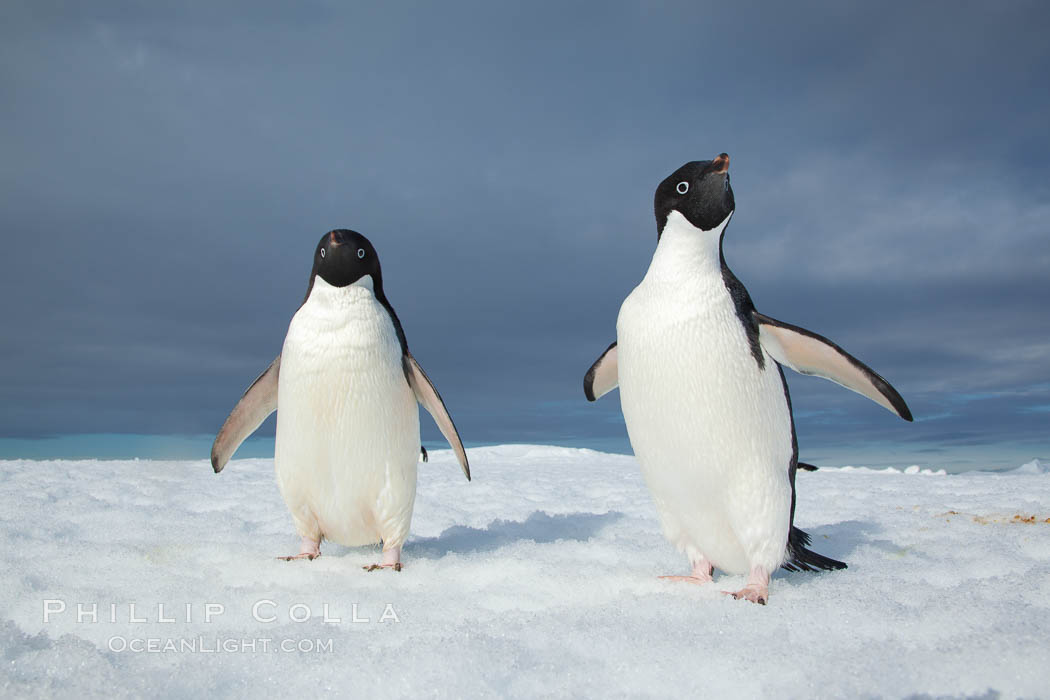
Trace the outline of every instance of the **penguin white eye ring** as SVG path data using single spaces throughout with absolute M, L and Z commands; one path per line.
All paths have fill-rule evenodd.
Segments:
M 323 247 L 320 251 L 320 255 L 323 260 L 326 256 L 326 251 Z
M 679 194 L 683 195 L 687 193 L 689 189 L 689 183 L 684 181 L 677 184 L 676 190 Z
M 361 248 L 359 248 L 357 252 L 357 256 L 360 260 L 364 258 L 366 253 L 365 249 Z

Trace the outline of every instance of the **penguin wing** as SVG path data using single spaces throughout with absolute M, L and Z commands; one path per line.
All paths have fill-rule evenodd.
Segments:
M 820 376 L 867 397 L 907 421 L 912 421 L 912 414 L 900 394 L 880 375 L 828 339 L 799 327 L 784 323 L 754 311 L 753 316 L 758 326 L 761 346 L 778 362 L 802 374 Z
M 403 357 L 403 366 L 406 377 L 418 401 L 432 416 L 441 432 L 455 453 L 467 480 L 471 480 L 469 464 L 462 442 L 452 419 L 440 395 L 414 357 L 406 351 Z
M 588 370 L 584 378 L 584 392 L 587 400 L 593 402 L 618 386 L 618 361 L 617 342 L 613 342 Z
M 215 439 L 211 453 L 211 462 L 215 473 L 220 472 L 244 440 L 256 430 L 267 417 L 277 409 L 278 381 L 281 356 L 279 355 L 248 388 L 227 418 Z

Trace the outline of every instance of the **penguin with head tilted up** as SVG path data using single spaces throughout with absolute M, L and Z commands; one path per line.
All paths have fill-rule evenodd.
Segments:
M 246 391 L 215 438 L 211 456 L 214 472 L 219 473 L 240 444 L 276 409 L 275 467 L 279 488 L 302 541 L 300 553 L 281 559 L 312 559 L 319 556 L 322 538 L 350 547 L 383 542 L 382 562 L 364 568 L 401 570 L 400 550 L 409 533 L 416 488 L 416 471 L 420 450 L 418 402 L 428 410 L 453 449 L 468 481 L 471 475 L 465 449 L 441 397 L 408 349 L 404 329 L 385 294 L 378 254 L 368 239 L 355 231 L 340 229 L 325 234 L 316 247 L 306 298 L 290 322 L 281 354 Z
M 645 277 L 621 305 L 616 327 L 617 339 L 584 375 L 585 396 L 592 401 L 618 386 L 628 435 L 658 511 L 664 534 L 692 563 L 692 575 L 666 578 L 695 583 L 711 582 L 713 569 L 749 576 L 744 588 L 730 595 L 765 604 L 770 576 L 781 565 L 790 570 L 824 570 L 845 568 L 845 564 L 808 550 L 809 536 L 793 526 L 798 451 L 789 395 L 781 366 L 829 379 L 868 397 L 909 422 L 912 415 L 899 393 L 874 371 L 824 337 L 758 313 L 743 285 L 726 266 L 721 244 L 736 205 L 729 179 L 729 156 L 723 153 L 713 160 L 686 163 L 657 187 L 655 198 L 658 244 Z

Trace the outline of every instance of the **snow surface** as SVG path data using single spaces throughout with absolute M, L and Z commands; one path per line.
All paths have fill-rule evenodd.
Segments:
M 206 461 L 0 461 L 0 696 L 301 696 L 329 693 L 367 697 L 702 696 L 721 697 L 967 696 L 1050 697 L 1050 472 L 1038 461 L 1013 472 L 943 475 L 917 470 L 824 469 L 799 475 L 798 525 L 812 533 L 816 550 L 851 564 L 843 572 L 776 574 L 768 607 L 728 599 L 718 590 L 742 586 L 744 577 L 723 576 L 707 587 L 661 582 L 657 574 L 684 573 L 688 565 L 661 536 L 655 513 L 633 457 L 554 447 L 506 446 L 470 450 L 475 482 L 465 483 L 450 451 L 432 451 L 430 464 L 422 465 L 412 536 L 404 551 L 405 571 L 367 573 L 360 567 L 377 559 L 378 551 L 325 545 L 318 561 L 282 562 L 272 557 L 297 551 L 298 540 L 278 494 L 270 460 L 237 460 L 215 476 Z M 164 652 L 122 650 L 122 646 L 169 644 L 183 648 Z M 98 620 L 77 619 L 76 604 L 96 604 Z M 204 621 L 205 605 L 224 607 Z

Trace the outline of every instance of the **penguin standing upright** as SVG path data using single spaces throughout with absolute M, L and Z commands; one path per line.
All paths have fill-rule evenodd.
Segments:
M 471 479 L 466 452 L 442 399 L 408 349 L 403 327 L 385 294 L 378 255 L 369 240 L 355 231 L 340 229 L 325 234 L 316 246 L 306 298 L 290 323 L 281 354 L 247 390 L 217 435 L 212 451 L 212 465 L 217 474 L 248 435 L 274 410 L 278 411 L 275 450 L 275 467 L 279 488 L 302 540 L 300 553 L 281 559 L 312 559 L 319 556 L 322 537 L 350 547 L 383 542 L 382 562 L 364 568 L 401 570 L 400 552 L 409 531 L 416 489 L 416 468 L 420 453 L 418 403 L 427 408 L 454 451 L 467 479 Z
M 765 604 L 770 576 L 780 565 L 792 570 L 830 570 L 846 565 L 808 550 L 809 536 L 793 526 L 798 451 L 789 395 L 781 366 L 824 377 L 868 397 L 909 422 L 912 414 L 899 394 L 883 378 L 830 341 L 807 330 L 772 319 L 757 312 L 746 289 L 727 267 L 721 245 L 736 204 L 729 179 L 729 157 L 725 152 L 713 160 L 688 162 L 660 183 L 653 198 L 659 240 L 646 276 L 622 304 L 616 324 L 617 339 L 587 372 L 584 381 L 585 396 L 592 401 L 618 386 L 629 438 L 655 502 L 664 534 L 692 563 L 692 575 L 667 578 L 695 583 L 710 582 L 714 568 L 749 576 L 744 588 L 730 595 Z

